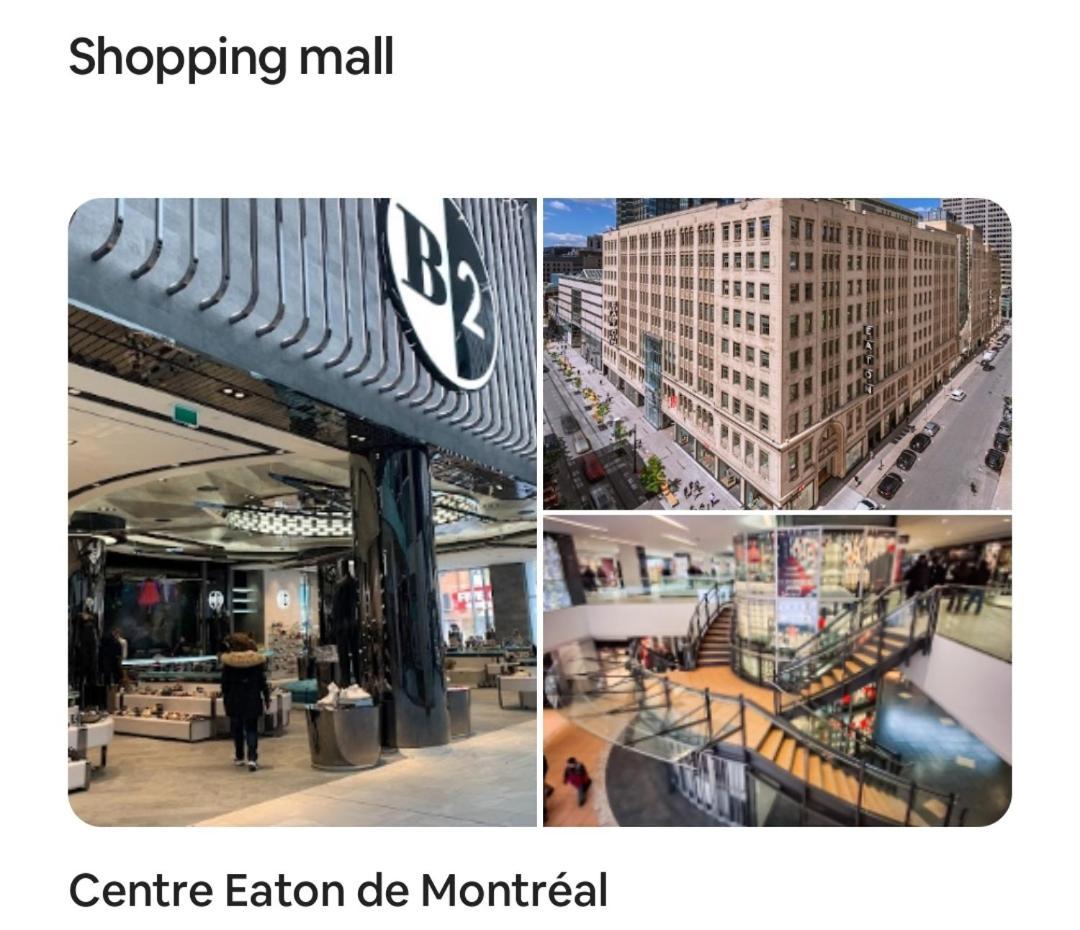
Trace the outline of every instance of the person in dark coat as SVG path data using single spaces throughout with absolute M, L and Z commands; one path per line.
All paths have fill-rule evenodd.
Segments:
M 221 687 L 225 710 L 230 720 L 230 730 L 235 746 L 234 766 L 245 765 L 244 752 L 246 742 L 248 770 L 256 771 L 258 767 L 258 737 L 259 719 L 270 705 L 270 693 L 266 672 L 266 658 L 257 651 L 255 641 L 245 633 L 233 633 L 228 638 L 229 651 L 222 654 Z
M 930 585 L 930 566 L 925 554 L 920 554 L 915 562 L 909 569 L 905 577 L 906 585 L 906 597 L 910 598 L 928 589 Z
M 106 688 L 120 684 L 123 676 L 122 662 L 123 658 L 123 644 L 119 627 L 113 627 L 101 640 L 99 647 L 99 671 L 102 683 Z
M 987 584 L 989 584 L 991 574 L 987 561 L 981 560 L 971 573 L 968 582 L 969 586 L 967 599 L 962 608 L 962 613 L 967 613 L 971 607 L 975 605 L 975 613 L 980 614 L 983 607 Z

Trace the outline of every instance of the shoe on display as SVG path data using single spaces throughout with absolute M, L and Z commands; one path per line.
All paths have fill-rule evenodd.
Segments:
M 247 764 L 248 770 L 252 772 L 256 771 L 258 767 L 258 763 L 255 761 L 249 761 Z

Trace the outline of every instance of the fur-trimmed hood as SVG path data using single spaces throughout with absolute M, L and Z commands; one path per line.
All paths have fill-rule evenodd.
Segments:
M 266 658 L 259 652 L 252 650 L 225 652 L 221 657 L 222 664 L 235 668 L 250 668 L 259 666 L 266 663 Z

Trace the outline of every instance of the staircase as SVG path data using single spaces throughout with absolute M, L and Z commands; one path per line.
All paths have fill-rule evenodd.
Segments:
M 860 782 L 859 770 L 843 764 L 839 756 L 832 756 L 818 749 L 813 742 L 804 740 L 777 724 L 772 724 L 753 750 L 759 757 L 766 772 L 779 779 L 789 778 L 805 784 L 807 789 L 819 793 L 823 800 L 836 799 L 865 813 L 891 823 L 915 826 L 928 825 L 916 810 L 911 809 L 904 792 L 894 792 L 879 784 L 870 783 L 864 776 Z
M 811 639 L 776 673 L 775 684 L 778 690 L 775 710 L 779 713 L 801 705 L 812 707 L 826 703 L 878 679 L 885 673 L 905 661 L 914 653 L 926 649 L 936 620 L 937 596 L 931 595 L 909 600 L 897 599 L 897 591 L 881 596 L 890 600 L 870 601 Z
M 700 640 L 696 662 L 697 667 L 730 666 L 732 658 L 732 628 L 734 620 L 734 612 L 731 605 L 724 605 L 711 622 Z

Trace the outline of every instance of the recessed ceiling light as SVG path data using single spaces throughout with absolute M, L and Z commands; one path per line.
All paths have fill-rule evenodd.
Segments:
M 674 519 L 663 515 L 653 514 L 653 517 L 677 528 L 684 531 L 688 531 L 689 528 L 685 525 Z
M 662 534 L 663 538 L 672 540 L 686 545 L 693 546 L 697 545 L 694 541 L 686 540 L 686 539 L 669 534 Z
M 244 399 L 247 395 L 245 391 L 239 390 L 235 390 L 233 393 L 233 397 L 236 399 Z
M 358 434 L 350 434 L 350 439 L 356 441 L 361 442 L 365 441 L 366 437 Z
M 230 386 L 226 386 L 221 389 L 221 393 L 231 396 L 234 394 L 234 389 Z
M 567 519 L 548 516 L 544 518 L 546 522 L 557 522 L 584 528 L 603 532 L 605 528 L 593 524 L 589 524 Z

